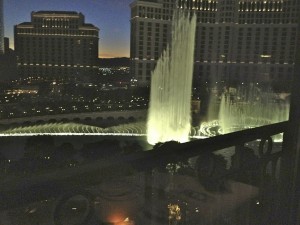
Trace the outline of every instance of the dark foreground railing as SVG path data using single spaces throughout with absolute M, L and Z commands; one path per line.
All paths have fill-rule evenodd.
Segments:
M 142 152 L 105 159 L 75 168 L 54 171 L 46 174 L 19 179 L 7 179 L 0 184 L 0 208 L 4 211 L 14 210 L 22 206 L 27 206 L 37 202 L 42 205 L 44 200 L 56 199 L 51 214 L 47 218 L 54 217 L 55 224 L 201 224 L 276 224 L 278 214 L 279 198 L 278 192 L 280 183 L 279 174 L 280 159 L 282 154 L 281 144 L 272 142 L 272 136 L 285 132 L 287 128 L 287 121 L 276 124 L 260 127 L 181 144 L 170 142 L 155 146 L 151 151 Z M 78 196 L 84 198 L 87 203 L 84 212 L 79 213 L 80 205 L 83 201 Z M 33 211 L 29 211 L 31 224 L 37 209 L 42 206 L 37 206 Z M 35 222 L 42 225 L 41 219 L 38 215 Z M 69 219 L 72 215 L 75 220 L 71 223 Z M 79 218 L 73 216 L 74 210 Z

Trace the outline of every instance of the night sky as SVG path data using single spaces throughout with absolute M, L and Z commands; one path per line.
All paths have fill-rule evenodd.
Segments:
M 129 57 L 130 37 L 130 9 L 129 4 L 134 0 L 4 0 L 4 12 L 5 36 L 10 38 L 10 47 L 13 48 L 13 26 L 23 22 L 31 22 L 30 13 L 33 11 L 45 10 L 72 11 L 80 12 L 84 14 L 86 23 L 91 23 L 99 28 L 100 28 L 99 53 L 99 57 L 107 58 L 114 57 Z

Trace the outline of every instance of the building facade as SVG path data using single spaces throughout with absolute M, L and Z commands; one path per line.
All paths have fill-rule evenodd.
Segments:
M 9 37 L 8 39 L 8 37 L 4 37 L 4 52 L 5 54 L 9 53 L 10 49 Z
M 76 12 L 52 11 L 39 11 L 31 13 L 31 22 L 26 22 L 16 25 L 14 30 L 15 42 L 15 49 L 18 61 L 18 75 L 25 78 L 49 80 L 84 79 L 88 76 L 97 75 L 98 46 L 99 38 L 99 29 L 91 24 L 86 24 L 84 20 L 84 15 Z
M 0 55 L 3 55 L 4 53 L 4 26 L 3 15 L 4 17 L 3 12 L 3 0 L 0 0 Z
M 174 0 L 136 0 L 131 5 L 131 71 L 141 85 L 149 85 L 151 77 L 151 72 L 155 66 L 157 60 L 171 38 L 171 21 L 174 8 L 188 9 L 197 14 L 197 28 L 195 53 L 194 84 L 223 81 L 229 83 L 235 84 L 247 82 L 277 82 L 290 81 L 292 75 L 296 45 L 297 15 L 297 0 L 195 0 L 179 0 L 177 5 Z

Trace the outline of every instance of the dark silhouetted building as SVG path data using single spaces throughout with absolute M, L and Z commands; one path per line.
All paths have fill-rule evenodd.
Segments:
M 0 82 L 6 81 L 13 80 L 18 78 L 17 73 L 17 62 L 15 52 L 11 49 L 9 49 L 9 50 L 4 53 L 6 54 L 0 55 Z
M 4 54 L 4 28 L 3 13 L 3 0 L 0 0 L 0 55 Z
M 9 45 L 9 38 L 8 37 L 4 37 L 4 53 L 9 53 L 10 50 Z
M 40 11 L 31 13 L 31 22 L 26 22 L 16 25 L 14 30 L 15 40 L 15 49 L 18 60 L 18 75 L 24 78 L 50 80 L 58 80 L 81 79 L 85 80 L 89 77 L 97 74 L 98 49 L 99 29 L 93 25 L 85 23 L 83 14 L 75 12 L 57 11 Z
M 131 61 L 131 72 L 141 85 L 148 85 L 151 79 L 151 72 L 154 68 L 158 59 L 170 40 L 171 34 L 171 22 L 174 8 L 186 8 L 197 14 L 197 25 L 194 72 L 194 84 L 210 81 L 224 81 L 237 84 L 243 82 L 281 82 L 290 81 L 293 69 L 296 44 L 297 16 L 297 0 L 286 0 L 282 1 L 270 0 L 179 0 L 177 6 L 174 0 L 135 0 L 131 5 L 131 49 L 130 53 Z
M 17 73 L 17 65 L 15 51 L 9 48 L 9 38 L 5 37 L 4 38 L 4 54 L 0 54 L 0 82 L 11 80 L 18 78 Z

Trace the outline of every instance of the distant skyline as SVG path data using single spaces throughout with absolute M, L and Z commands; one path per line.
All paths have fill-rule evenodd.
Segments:
M 99 36 L 100 37 L 99 44 L 99 57 L 103 58 L 122 57 L 129 57 L 130 41 L 130 11 L 129 4 L 134 0 L 53 0 L 49 1 L 37 0 L 4 0 L 4 36 L 10 38 L 10 47 L 13 48 L 14 44 L 14 25 L 24 22 L 30 22 L 31 20 L 30 16 L 32 11 L 48 10 L 67 11 L 72 11 L 81 12 L 85 17 L 85 23 L 91 23 L 100 29 Z

